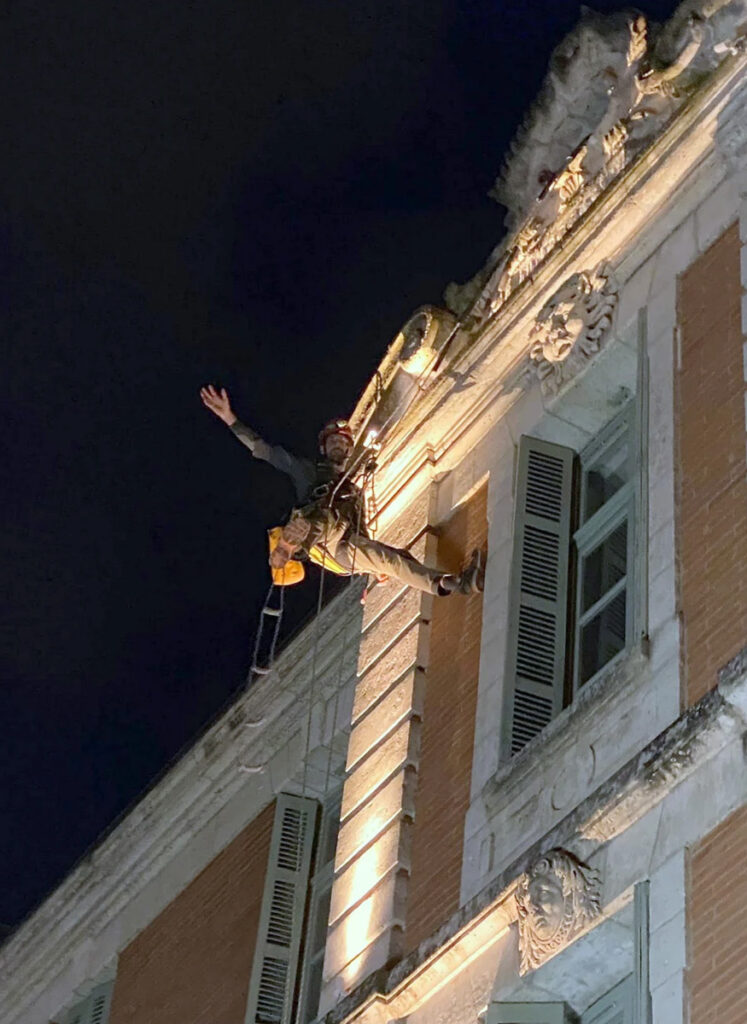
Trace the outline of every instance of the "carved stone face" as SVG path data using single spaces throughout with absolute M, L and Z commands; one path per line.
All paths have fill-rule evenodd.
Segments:
M 551 939 L 562 925 L 565 908 L 565 902 L 562 883 L 558 875 L 553 872 L 540 874 L 532 878 L 527 887 L 533 922 L 534 931 L 540 939 L 546 941 Z
M 590 356 L 599 349 L 601 340 L 609 329 L 617 298 L 617 286 L 607 265 L 602 263 L 593 271 L 575 273 L 559 288 L 539 313 L 530 334 L 532 342 L 529 353 L 530 361 L 544 388 L 550 391 L 557 390 L 564 381 L 571 378 Z
M 520 974 L 538 966 L 561 949 L 582 928 L 599 913 L 599 879 L 597 874 L 565 851 L 556 848 L 535 862 L 518 883 L 516 893 L 521 961 Z

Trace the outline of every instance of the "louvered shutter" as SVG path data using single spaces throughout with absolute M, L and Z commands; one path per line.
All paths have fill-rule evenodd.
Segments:
M 113 981 L 109 981 L 93 989 L 87 998 L 77 1005 L 66 1015 L 65 1024 L 107 1024 L 110 1009 Z
M 633 1004 L 634 982 L 632 974 L 617 985 L 593 1004 L 581 1017 L 581 1024 L 633 1024 Z
M 251 980 L 245 1024 L 290 1024 L 292 1013 L 318 806 L 315 800 L 280 794 L 277 801 L 276 812 Z
M 514 523 L 514 551 L 511 575 L 505 698 L 502 726 L 501 756 L 504 761 L 522 749 L 562 709 L 566 668 L 566 641 L 574 452 L 568 448 L 530 437 L 522 437 L 519 452 Z

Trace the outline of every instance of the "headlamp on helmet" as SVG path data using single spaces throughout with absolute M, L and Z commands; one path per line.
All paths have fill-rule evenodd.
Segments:
M 334 435 L 339 435 L 347 440 L 352 449 L 354 442 L 354 438 L 352 430 L 348 421 L 343 419 L 335 419 L 326 424 L 319 435 L 319 449 L 322 454 L 326 454 L 326 443 L 329 438 Z

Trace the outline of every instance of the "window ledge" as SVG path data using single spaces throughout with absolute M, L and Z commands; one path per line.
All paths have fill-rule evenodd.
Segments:
M 482 790 L 482 797 L 489 811 L 493 812 L 508 788 L 524 778 L 536 768 L 539 755 L 545 760 L 566 743 L 569 728 L 578 724 L 592 715 L 596 716 L 602 707 L 616 702 L 626 693 L 637 688 L 648 676 L 648 660 L 643 643 L 639 643 L 620 654 L 588 681 L 576 695 L 573 701 L 565 708 L 515 756 L 503 763 L 485 784 Z

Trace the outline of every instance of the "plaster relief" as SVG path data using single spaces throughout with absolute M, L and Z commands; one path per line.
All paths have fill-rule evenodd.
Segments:
M 553 849 L 534 863 L 518 882 L 515 894 L 519 927 L 520 975 L 538 967 L 566 946 L 571 940 L 600 914 L 601 883 L 598 872 L 580 862 L 564 849 Z
M 530 371 L 538 378 L 545 393 L 555 394 L 584 367 L 601 348 L 611 327 L 618 298 L 618 285 L 608 264 L 603 261 L 596 269 L 573 274 L 554 294 L 538 315 L 530 334 Z

